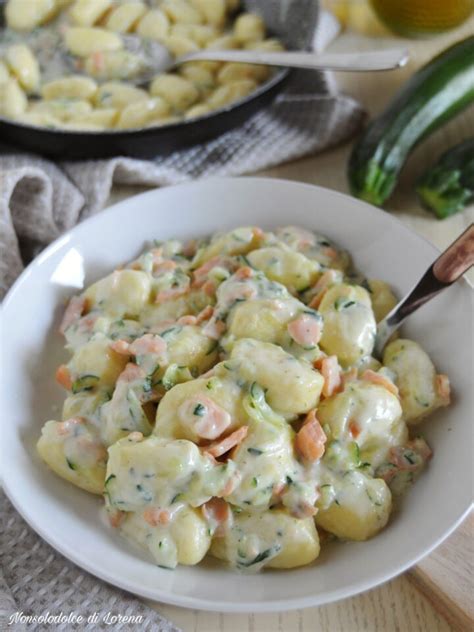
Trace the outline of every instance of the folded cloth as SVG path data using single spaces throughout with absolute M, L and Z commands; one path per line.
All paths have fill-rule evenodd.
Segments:
M 55 630 L 67 632 L 74 630 L 131 630 L 155 632 L 180 632 L 178 628 L 130 594 L 101 582 L 57 553 L 29 527 L 15 510 L 4 494 L 0 489 L 0 557 L 2 561 L 0 572 L 0 630 L 12 630 L 16 632 L 25 630 L 38 632 Z M 78 616 L 83 617 L 83 621 L 77 621 Z M 30 621 L 29 617 L 36 617 Z

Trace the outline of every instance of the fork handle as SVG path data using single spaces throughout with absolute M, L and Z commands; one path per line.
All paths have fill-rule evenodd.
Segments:
M 412 313 L 454 282 L 474 264 L 474 223 L 448 247 L 428 269 L 420 280 L 406 297 L 389 313 L 385 319 L 389 327 L 398 327 Z
M 465 273 L 470 267 L 474 265 L 474 224 L 473 222 L 464 233 L 443 252 L 433 265 L 433 272 L 436 279 L 442 282 L 448 284 L 452 283 Z
M 382 321 L 378 324 L 374 352 L 377 357 L 382 357 L 384 347 L 392 334 L 400 327 L 407 317 L 452 284 L 474 264 L 474 223 L 449 246 L 428 269 L 411 291 L 402 299 Z

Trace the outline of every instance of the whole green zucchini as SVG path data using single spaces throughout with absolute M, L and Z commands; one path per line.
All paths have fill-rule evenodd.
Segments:
M 447 49 L 414 74 L 401 89 L 386 110 L 372 122 L 355 146 L 349 160 L 348 175 L 351 191 L 354 195 L 377 205 L 381 205 L 389 196 L 394 188 L 400 171 L 409 153 L 421 140 L 474 101 L 474 35 Z
M 438 162 L 424 173 L 418 181 L 416 190 L 420 199 L 425 207 L 434 212 L 437 217 L 442 219 L 461 211 L 470 201 L 474 200 L 474 137 L 448 150 L 439 158 Z

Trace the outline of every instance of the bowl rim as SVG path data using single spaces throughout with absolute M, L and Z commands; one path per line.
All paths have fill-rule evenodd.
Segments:
M 210 600 L 185 596 L 167 592 L 160 597 L 156 588 L 148 590 L 147 586 L 141 586 L 138 591 L 136 585 L 86 560 L 74 549 L 57 541 L 38 525 L 15 495 L 14 489 L 8 485 L 8 476 L 2 476 L 0 482 L 6 495 L 14 507 L 31 528 L 44 540 L 56 550 L 79 567 L 111 585 L 125 590 L 138 596 L 176 606 L 208 611 L 235 613 L 243 613 L 242 608 L 234 601 L 220 601 L 216 603 Z M 286 611 L 329 604 L 367 591 L 395 578 L 427 556 L 453 533 L 471 511 L 473 504 L 472 500 L 455 519 L 449 528 L 433 541 L 420 547 L 419 553 L 405 563 L 389 571 L 382 571 L 361 582 L 355 587 L 348 586 L 334 591 L 331 595 L 319 599 L 317 594 L 277 601 L 266 600 L 253 602 L 251 612 L 257 613 Z M 129 203 L 132 198 L 137 199 L 155 195 L 160 187 L 121 200 L 79 223 L 52 242 L 27 266 L 9 290 L 0 308 L 0 320 L 3 321 L 3 311 L 21 288 L 24 280 L 34 273 L 35 268 L 61 248 L 80 227 L 92 225 L 98 216 L 111 215 L 116 211 L 117 207 Z M 385 212 L 368 203 L 350 196 L 344 193 L 320 186 L 288 179 L 248 176 L 243 177 L 209 177 L 173 185 L 173 188 L 191 188 L 214 181 L 231 183 L 237 180 L 273 183 L 277 181 L 287 185 L 318 190 L 324 193 L 360 204 L 373 215 Z M 433 252 L 434 258 L 441 253 L 430 241 L 407 226 L 398 218 L 387 214 L 386 219 L 395 224 L 404 231 L 422 240 Z M 472 291 L 472 286 L 464 277 L 460 282 Z
M 174 184 L 154 187 L 140 193 L 126 197 L 102 209 L 90 216 L 80 221 L 51 242 L 32 260 L 28 264 L 10 287 L 0 304 L 0 315 L 3 308 L 8 304 L 17 288 L 31 272 L 33 268 L 62 246 L 62 241 L 68 241 L 70 237 L 77 229 L 94 222 L 98 215 L 102 216 L 114 213 L 118 206 L 128 203 L 131 198 L 138 199 L 154 195 L 160 189 L 193 187 L 201 184 L 215 181 L 224 182 L 233 182 L 237 180 L 252 181 L 258 181 L 270 183 L 277 181 L 286 185 L 319 190 L 342 199 L 348 199 L 359 204 L 375 216 L 383 212 L 386 218 L 408 233 L 417 237 L 433 250 L 434 257 L 438 256 L 443 252 L 424 236 L 408 226 L 398 217 L 361 199 L 340 191 L 319 185 L 288 178 L 249 175 L 229 176 L 211 176 L 192 179 Z M 474 290 L 474 285 L 464 276 L 456 282 L 464 284 Z

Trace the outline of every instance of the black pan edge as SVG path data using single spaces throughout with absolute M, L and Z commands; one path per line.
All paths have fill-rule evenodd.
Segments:
M 49 157 L 72 160 L 104 158 L 119 155 L 125 155 L 138 158 L 152 158 L 158 156 L 165 156 L 175 151 L 205 142 L 241 125 L 258 111 L 269 105 L 288 82 L 291 72 L 287 70 L 282 70 L 251 94 L 226 108 L 196 119 L 153 128 L 120 131 L 114 130 L 101 132 L 53 130 L 14 122 L 0 117 L 0 140 Z

